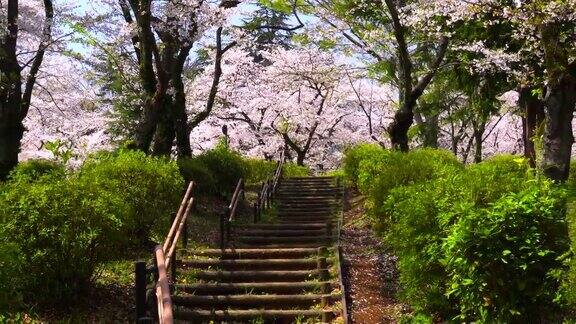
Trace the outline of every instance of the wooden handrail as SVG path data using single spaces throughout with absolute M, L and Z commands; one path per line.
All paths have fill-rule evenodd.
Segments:
M 158 306 L 158 318 L 160 324 L 173 324 L 172 300 L 171 299 L 167 273 L 167 267 L 164 253 L 162 245 L 158 245 L 155 250 L 155 256 L 158 273 L 158 280 L 155 288 Z
M 270 178 L 262 184 L 257 200 L 254 205 L 254 222 L 256 223 L 261 215 L 263 210 L 270 207 L 273 199 L 276 193 L 278 185 L 282 176 L 282 172 L 284 164 L 285 158 L 286 149 L 283 149 L 279 159 L 277 162 L 276 168 L 273 175 L 271 179 Z
M 193 197 L 189 199 L 189 200 L 184 213 L 180 218 L 181 218 L 178 224 L 178 228 L 173 238 L 171 246 L 166 255 L 166 267 L 169 267 L 173 257 L 177 244 L 179 238 L 186 225 L 186 220 L 192 208 L 194 201 Z M 176 218 L 174 224 L 177 220 Z
M 232 222 L 233 221 L 235 217 L 239 199 L 242 194 L 243 197 L 244 193 L 244 180 L 240 179 L 237 184 L 230 203 L 228 207 L 229 214 L 228 217 L 228 222 Z
M 187 206 L 194 186 L 194 182 L 192 180 L 189 184 L 185 194 L 179 208 L 176 216 L 173 222 L 169 232 L 164 242 L 163 247 L 163 252 L 167 254 L 168 247 L 171 245 L 179 219 Z
M 283 149 L 280 158 L 278 162 L 278 165 L 274 175 L 273 181 L 272 192 L 275 193 L 281 177 L 284 163 L 285 161 L 285 157 L 286 149 Z
M 238 205 L 241 198 L 244 199 L 245 197 L 245 188 L 244 181 L 241 177 L 236 186 L 229 205 L 227 207 L 226 213 L 221 215 L 220 220 L 220 248 L 224 249 L 226 245 L 226 241 L 230 239 L 230 232 L 231 224 L 234 220 L 236 216 Z
M 173 319 L 172 302 L 170 292 L 167 269 L 174 263 L 177 244 L 181 235 L 186 229 L 186 221 L 194 203 L 194 198 L 191 197 L 194 186 L 194 182 L 190 182 L 185 193 L 182 201 L 166 238 L 162 245 L 155 246 L 154 255 L 154 267 L 149 269 L 146 267 L 146 263 L 142 261 L 136 263 L 136 306 L 137 321 L 144 320 L 152 320 L 146 316 L 147 312 L 146 302 L 147 298 L 146 290 L 147 274 L 154 273 L 155 280 L 154 287 L 157 302 L 158 322 L 162 324 L 173 324 Z M 173 268 L 172 276 L 175 276 L 175 268 Z

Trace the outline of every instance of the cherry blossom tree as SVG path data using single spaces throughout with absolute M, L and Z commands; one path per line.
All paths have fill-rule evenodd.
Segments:
M 363 78 L 334 54 L 313 48 L 284 49 L 284 47 L 262 52 L 265 64 L 254 60 L 253 56 L 239 49 L 230 54 L 224 67 L 224 74 L 212 124 L 217 129 L 223 124 L 230 126 L 231 139 L 236 147 L 253 155 L 271 157 L 280 145 L 288 147 L 298 164 L 306 163 L 319 168 L 333 166 L 347 144 L 374 139 L 379 140 L 384 124 L 383 107 L 391 107 L 392 101 L 391 96 L 383 96 L 383 89 Z M 200 91 L 194 91 L 195 102 L 202 106 L 205 95 Z M 197 81 L 198 86 L 206 83 L 201 76 Z

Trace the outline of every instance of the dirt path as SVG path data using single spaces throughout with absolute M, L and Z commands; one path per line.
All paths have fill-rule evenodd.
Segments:
M 408 312 L 407 306 L 396 301 L 397 283 L 396 257 L 386 252 L 386 248 L 374 235 L 371 229 L 367 227 L 363 217 L 364 210 L 362 197 L 355 196 L 349 199 L 349 207 L 344 214 L 344 226 L 342 232 L 342 244 L 344 260 L 344 278 L 350 302 L 348 306 L 352 322 L 360 324 L 397 323 L 402 315 Z

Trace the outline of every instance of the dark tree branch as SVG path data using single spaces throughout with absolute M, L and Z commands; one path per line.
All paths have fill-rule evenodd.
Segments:
M 190 124 L 190 130 L 197 126 L 209 116 L 214 106 L 222 73 L 222 58 L 225 53 L 237 44 L 233 42 L 223 47 L 222 42 L 222 35 L 223 27 L 218 27 L 216 35 L 216 41 L 217 45 L 216 50 L 216 55 L 214 65 L 215 67 L 213 80 L 208 99 L 205 109 L 196 115 L 193 119 Z
M 32 63 L 26 82 L 22 99 L 21 117 L 22 119 L 27 115 L 30 105 L 32 93 L 36 80 L 37 75 L 43 60 L 46 49 L 50 42 L 52 33 L 52 27 L 54 20 L 54 10 L 52 0 L 44 0 L 44 5 L 45 17 L 41 41 L 38 47 L 36 55 Z

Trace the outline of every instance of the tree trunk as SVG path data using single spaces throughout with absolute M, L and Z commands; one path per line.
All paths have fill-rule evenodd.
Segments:
M 304 151 L 300 152 L 296 152 L 297 154 L 297 165 L 302 166 L 304 166 L 305 156 L 306 158 L 306 152 L 302 152 Z
M 546 176 L 555 181 L 562 182 L 567 180 L 569 175 L 572 147 L 574 140 L 572 129 L 572 125 L 573 115 L 576 103 L 576 76 L 569 73 L 565 72 L 554 85 L 549 85 L 545 99 L 546 107 L 546 112 L 544 138 L 544 148 L 542 164 L 542 168 Z
M 0 114 L 0 181 L 5 180 L 10 172 L 18 163 L 18 154 L 20 150 L 21 140 L 25 130 L 21 120 L 18 116 L 9 117 L 5 116 L 2 111 Z M 16 109 L 16 106 L 11 108 Z
M 529 160 L 530 167 L 536 167 L 536 151 L 534 138 L 537 134 L 537 130 L 544 120 L 545 119 L 544 102 L 532 93 L 533 87 L 523 86 L 519 89 L 519 98 L 518 103 L 521 109 L 525 113 L 522 119 L 523 127 L 524 156 Z
M 162 103 L 166 91 L 165 84 L 157 79 L 156 73 L 160 74 L 164 71 L 154 71 L 155 57 L 158 53 L 156 42 L 152 29 L 151 4 L 151 0 L 141 0 L 143 1 L 130 0 L 138 28 L 138 50 L 140 54 L 139 67 L 139 71 L 140 81 L 142 85 L 144 99 L 144 104 L 142 118 L 137 128 L 134 141 L 136 148 L 148 153 L 154 137 L 160 114 L 159 110 L 162 108 Z
M 572 130 L 573 115 L 576 103 L 576 61 L 569 62 L 569 55 L 566 47 L 560 43 L 561 27 L 558 23 L 548 23 L 541 26 L 541 40 L 544 51 L 544 56 L 547 75 L 547 91 L 544 101 L 546 105 L 546 113 L 543 149 L 542 170 L 547 177 L 557 182 L 565 182 L 569 176 L 571 153 L 574 140 Z
M 399 150 L 405 152 L 409 151 L 409 143 L 408 132 L 413 122 L 414 116 L 413 109 L 414 105 L 409 105 L 408 103 L 404 103 L 401 109 L 396 112 L 394 116 L 394 119 L 388 130 L 390 136 L 392 149 Z
M 435 148 L 439 147 L 438 141 L 439 135 L 439 119 L 437 114 L 432 116 L 428 116 L 425 120 L 423 126 L 424 126 L 423 133 L 423 143 L 424 147 Z
M 162 108 L 163 113 L 159 117 L 159 119 L 154 136 L 153 155 L 158 156 L 170 156 L 174 142 L 175 136 L 175 127 L 173 117 L 173 104 L 171 99 L 166 95 L 163 101 Z
M 0 41 L 0 171 L 0 180 L 5 180 L 10 171 L 17 165 L 21 142 L 25 129 L 23 125 L 23 121 L 28 112 L 37 74 L 43 61 L 44 54 L 51 39 L 51 32 L 53 23 L 54 11 L 52 0 L 43 0 L 45 16 L 41 42 L 29 66 L 28 75 L 24 84 L 22 78 L 22 67 L 18 64 L 17 51 L 19 7 L 17 0 L 8 0 L 7 5 L 4 9 L 6 29 Z
M 184 85 L 182 79 L 182 71 L 180 70 L 173 74 L 172 81 L 175 93 L 174 96 L 174 103 L 173 107 L 174 123 L 178 156 L 179 159 L 184 158 L 192 158 L 192 152 L 190 140 L 190 135 L 191 129 L 188 122 L 188 116 L 186 110 L 186 101 Z
M 482 162 L 483 157 L 483 153 L 482 149 L 483 147 L 483 138 L 484 130 L 482 126 L 480 129 L 475 129 L 474 132 L 474 141 L 475 145 L 474 162 L 478 163 Z

